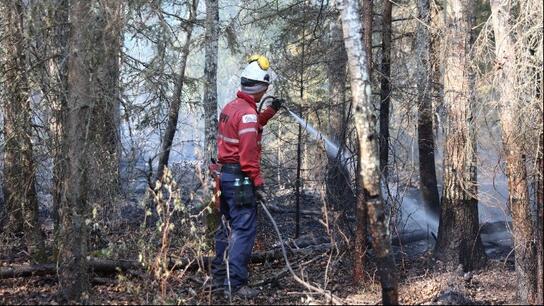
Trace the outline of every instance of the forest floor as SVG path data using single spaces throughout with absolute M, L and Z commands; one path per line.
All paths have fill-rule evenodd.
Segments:
M 280 258 L 269 262 L 250 265 L 250 284 L 261 291 L 259 296 L 251 300 L 226 300 L 220 295 L 210 294 L 207 272 L 175 270 L 169 277 L 164 295 L 160 294 L 158 286 L 151 281 L 148 274 L 93 275 L 89 301 L 94 304 L 301 304 L 330 304 L 330 298 L 307 290 L 295 281 L 285 268 L 284 260 Z M 399 274 L 399 302 L 405 304 L 515 304 L 515 274 L 512 255 L 507 248 L 489 250 L 489 259 L 486 267 L 472 273 L 464 273 L 459 270 L 448 270 L 432 258 L 427 240 L 418 240 L 394 247 Z M 301 234 L 305 237 L 321 241 L 333 241 L 331 250 L 321 253 L 310 252 L 290 256 L 290 261 L 297 273 L 310 283 L 329 290 L 346 304 L 380 304 L 381 292 L 370 250 L 366 261 L 365 278 L 362 284 L 354 286 L 352 278 L 352 251 L 343 247 L 342 234 L 330 235 L 334 225 L 341 224 L 341 214 L 338 220 L 329 220 L 329 226 L 325 227 L 316 215 L 301 217 Z M 61 302 L 58 297 L 59 286 L 55 275 L 6 279 L 0 280 L 0 304 L 56 304 Z M 277 246 L 278 240 L 269 221 L 261 210 L 258 215 L 258 234 L 254 252 L 270 250 Z M 284 237 L 293 237 L 295 228 L 293 213 L 273 213 Z M 25 264 L 24 251 L 11 248 L 8 255 L 0 254 L 1 265 Z M 291 193 L 280 194 L 272 205 L 279 207 L 292 207 L 293 197 Z M 126 235 L 119 237 L 119 229 L 111 230 L 104 239 L 117 245 L 126 242 Z M 301 209 L 315 211 L 316 197 L 305 196 Z M 135 226 L 125 223 L 125 227 Z

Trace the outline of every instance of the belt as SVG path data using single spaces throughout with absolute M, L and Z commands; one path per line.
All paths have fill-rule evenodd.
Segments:
M 245 175 L 244 172 L 241 171 L 241 168 L 239 164 L 223 164 L 221 168 L 221 172 L 237 175 Z

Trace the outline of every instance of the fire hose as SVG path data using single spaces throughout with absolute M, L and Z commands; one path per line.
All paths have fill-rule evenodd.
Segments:
M 295 273 L 289 260 L 287 252 L 285 246 L 284 241 L 275 220 L 268 209 L 264 201 L 257 201 L 261 206 L 265 212 L 272 224 L 279 240 L 282 253 L 284 260 L 288 270 L 296 281 L 305 287 L 310 290 L 330 297 L 332 302 L 336 304 L 342 304 L 339 298 L 338 298 L 331 293 L 326 291 L 323 289 L 314 286 L 306 282 L 302 279 Z M 220 195 L 219 186 L 219 180 L 217 175 L 219 174 L 218 165 L 213 158 L 212 160 L 212 166 L 210 166 L 210 170 L 214 179 L 216 184 L 214 194 L 214 199 L 216 204 L 216 208 L 218 208 L 217 203 L 218 205 Z M 227 263 L 227 274 L 230 274 L 229 268 Z
M 297 275 L 294 271 L 289 260 L 282 236 L 275 220 L 272 216 L 265 203 L 263 199 L 263 201 L 259 201 L 259 203 L 265 212 L 272 224 L 279 240 L 282 252 L 283 257 L 287 268 L 293 277 L 297 282 L 305 287 L 310 290 L 330 297 L 332 302 L 335 304 L 342 304 L 341 300 L 330 292 L 327 292 L 323 289 L 314 286 L 306 282 Z M 264 98 L 260 104 L 258 112 L 260 112 L 266 100 L 271 99 L 277 99 L 273 96 L 269 96 Z M 281 106 L 290 113 L 291 111 L 284 105 Z
M 284 260 L 288 270 L 296 281 L 308 289 L 314 292 L 322 294 L 329 297 L 334 304 L 342 304 L 341 300 L 330 292 L 325 291 L 325 290 L 310 284 L 305 281 L 298 276 L 293 269 L 291 264 L 288 258 L 288 256 L 283 239 L 276 222 L 267 207 L 264 201 L 257 201 L 261 206 L 265 212 L 272 224 L 279 240 L 282 253 Z M 210 166 L 211 171 L 216 183 L 216 188 L 214 192 L 214 198 L 216 202 L 216 208 L 218 208 L 220 200 L 219 201 L 220 190 L 219 186 L 220 182 L 218 178 L 219 171 L 218 167 L 214 167 L 213 170 Z M 271 99 L 277 99 L 273 96 L 268 96 L 263 99 L 259 106 L 258 112 L 260 112 L 266 100 Z M 217 165 L 214 159 L 212 159 L 212 165 Z M 284 104 L 282 107 L 290 112 L 290 111 Z M 228 264 L 227 267 L 228 270 Z

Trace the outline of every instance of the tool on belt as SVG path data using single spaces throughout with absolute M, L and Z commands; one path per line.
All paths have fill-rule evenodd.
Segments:
M 236 206 L 241 207 L 251 207 L 255 205 L 254 202 L 255 197 L 254 188 L 252 183 L 250 179 L 241 169 L 239 164 L 235 163 L 224 163 L 221 168 L 221 172 L 231 174 L 235 176 L 235 180 L 233 185 L 234 197 L 234 202 Z
M 221 201 L 220 199 L 221 193 L 220 178 L 221 168 L 221 164 L 217 163 L 215 159 L 211 157 L 211 162 L 208 167 L 211 175 L 214 181 L 214 185 L 213 198 L 215 209 L 220 212 L 220 205 Z
M 236 205 L 240 207 L 252 207 L 254 204 L 254 193 L 253 186 L 249 178 L 250 177 L 244 177 L 242 182 L 240 178 L 236 178 L 234 183 L 235 201 Z

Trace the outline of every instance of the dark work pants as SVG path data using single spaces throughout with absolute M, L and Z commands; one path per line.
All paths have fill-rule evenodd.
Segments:
M 246 284 L 248 280 L 248 265 L 255 239 L 256 233 L 256 210 L 255 199 L 252 207 L 238 207 L 235 205 L 234 190 L 234 181 L 241 176 L 226 173 L 221 173 L 221 213 L 225 218 L 225 222 L 222 222 L 215 236 L 215 242 L 216 256 L 212 262 L 212 269 L 213 277 L 219 280 L 224 279 L 224 286 L 228 287 L 227 270 L 226 264 L 224 261 L 224 255 L 227 251 L 228 258 L 230 282 L 231 287 L 234 291 L 241 286 Z M 230 229 L 230 234 L 229 232 L 226 223 Z

